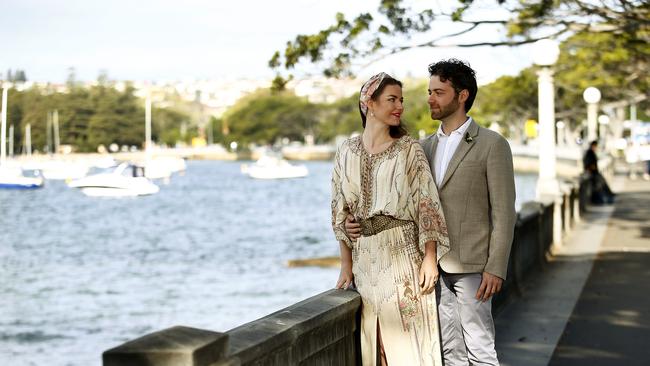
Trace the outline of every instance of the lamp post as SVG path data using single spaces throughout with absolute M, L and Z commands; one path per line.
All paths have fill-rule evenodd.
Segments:
M 603 115 L 599 115 L 597 119 L 599 127 L 599 136 L 601 140 L 605 140 L 606 138 L 607 133 L 607 128 L 610 122 L 610 118 L 608 115 L 604 114 Z
M 559 47 L 557 42 L 549 39 L 544 39 L 535 43 L 533 50 L 533 62 L 540 67 L 537 73 L 538 79 L 538 95 L 539 151 L 538 155 L 539 171 L 536 192 L 538 201 L 553 202 L 553 245 L 557 247 L 562 246 L 562 197 L 556 171 L 555 116 L 553 72 L 552 68 L 559 56 Z
M 556 172 L 555 133 L 555 117 L 553 73 L 552 67 L 558 59 L 559 53 L 559 47 L 556 41 L 548 39 L 543 39 L 535 43 L 533 50 L 533 61 L 541 68 L 537 71 L 538 81 L 538 94 L 539 152 L 539 175 L 537 185 L 537 197 L 546 196 L 556 196 L 560 193 Z
M 598 107 L 597 103 L 601 100 L 601 93 L 598 88 L 593 87 L 589 87 L 583 91 L 583 98 L 588 105 L 587 122 L 588 131 L 587 132 L 587 141 L 589 142 L 597 140 L 598 136 L 597 135 L 597 117 Z

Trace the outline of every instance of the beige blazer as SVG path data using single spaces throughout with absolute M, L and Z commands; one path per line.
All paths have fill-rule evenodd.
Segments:
M 505 280 L 516 218 L 514 178 L 512 156 L 508 142 L 496 132 L 483 128 L 471 121 L 469 126 L 450 162 L 438 191 L 448 229 L 450 242 L 450 251 L 440 259 L 439 264 L 444 271 L 450 273 L 469 273 L 486 271 Z M 434 157 L 438 141 L 438 135 L 434 134 L 420 141 L 424 150 L 435 178 Z

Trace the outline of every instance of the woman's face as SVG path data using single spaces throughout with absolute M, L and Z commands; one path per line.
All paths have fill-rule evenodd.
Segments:
M 390 126 L 399 126 L 401 117 L 404 110 L 403 104 L 402 89 L 399 85 L 389 85 L 384 88 L 382 92 L 376 100 L 371 100 L 369 103 L 369 112 L 372 111 L 376 120 Z

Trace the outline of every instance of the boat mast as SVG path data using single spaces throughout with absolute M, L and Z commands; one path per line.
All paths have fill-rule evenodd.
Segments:
M 0 166 L 5 165 L 6 159 L 6 133 L 7 111 L 7 101 L 9 84 L 3 84 L 2 99 L 1 129 L 0 127 L 1 132 L 0 143 Z
M 52 112 L 48 110 L 47 114 L 46 133 L 46 138 L 47 148 L 46 146 L 47 153 L 51 155 L 53 153 L 52 150 Z
M 60 141 L 59 132 L 59 125 L 58 110 L 54 110 L 53 115 L 53 119 L 54 139 L 54 154 L 57 154 L 59 150 Z
M 146 160 L 150 160 L 151 156 L 151 111 L 152 106 L 151 97 L 151 92 L 152 91 L 148 90 L 146 99 L 145 104 L 145 148 Z
M 8 150 L 8 155 L 11 157 L 13 157 L 14 153 L 14 126 L 13 124 L 9 126 L 8 145 L 9 145 Z
M 31 125 L 28 123 L 25 128 L 25 145 L 27 157 L 32 155 L 31 136 Z

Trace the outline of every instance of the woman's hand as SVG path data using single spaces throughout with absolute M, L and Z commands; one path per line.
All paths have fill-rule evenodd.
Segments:
M 439 273 L 437 265 L 437 261 L 435 257 L 430 255 L 426 255 L 423 259 L 419 274 L 419 282 L 421 290 L 423 294 L 430 294 L 433 290 L 439 278 Z
M 336 284 L 336 289 L 342 289 L 346 290 L 352 285 L 354 280 L 354 276 L 352 272 L 352 263 L 343 263 L 342 261 L 341 268 L 339 278 Z

